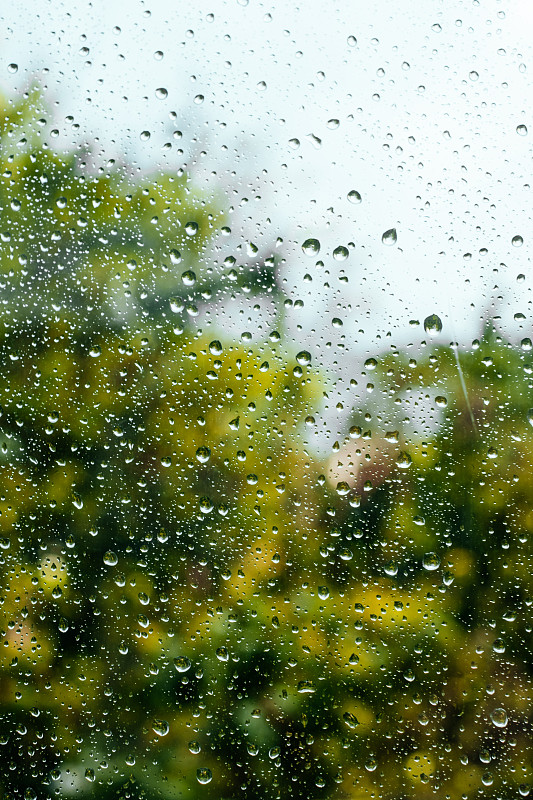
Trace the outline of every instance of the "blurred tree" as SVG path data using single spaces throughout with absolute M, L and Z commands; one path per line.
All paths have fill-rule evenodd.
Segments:
M 73 156 L 54 153 L 38 135 L 41 98 L 35 91 L 20 103 L 6 103 L 1 132 L 1 396 L 0 439 L 1 657 L 0 786 L 3 797 L 105 797 L 344 798 L 515 797 L 531 779 L 531 512 L 532 487 L 531 373 L 525 352 L 512 347 L 488 327 L 470 353 L 459 353 L 469 400 L 467 404 L 452 349 L 426 347 L 418 361 L 397 350 L 369 361 L 375 386 L 372 408 L 357 409 L 345 442 L 325 466 L 306 445 L 306 431 L 320 395 L 316 369 L 281 328 L 250 331 L 231 328 L 227 302 L 281 300 L 275 256 L 253 252 L 249 263 L 228 233 L 220 200 L 203 197 L 187 175 L 125 178 L 115 166 L 94 175 Z

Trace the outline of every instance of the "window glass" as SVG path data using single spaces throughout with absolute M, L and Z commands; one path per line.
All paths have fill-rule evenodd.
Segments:
M 225 0 L 175 7 L 163 2 L 56 3 L 32 0 L 3 10 L 0 115 L 0 798 L 279 800 L 526 798 L 532 781 L 533 364 L 531 318 L 531 7 L 523 0 L 273 4 L 250 0 Z

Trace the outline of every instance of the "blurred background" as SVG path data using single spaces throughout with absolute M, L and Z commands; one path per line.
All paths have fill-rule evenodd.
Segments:
M 532 695 L 533 363 L 531 354 L 530 179 L 531 10 L 526 3 L 436 2 L 277 6 L 245 0 L 218 0 L 210 6 L 168 9 L 163 3 L 58 3 L 36 0 L 2 15 L 0 170 L 0 576 L 0 796 L 6 800 L 53 798 L 302 798 L 504 798 L 528 797 L 532 776 Z

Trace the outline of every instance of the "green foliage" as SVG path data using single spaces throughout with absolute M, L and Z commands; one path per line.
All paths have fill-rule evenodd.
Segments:
M 238 264 L 218 240 L 226 221 L 217 203 L 194 192 L 190 176 L 123 177 L 118 169 L 90 176 L 73 155 L 57 156 L 31 132 L 40 101 L 36 95 L 5 113 L 1 141 L 2 270 L 0 487 L 2 764 L 2 797 L 195 798 L 410 798 L 474 796 L 511 797 L 531 779 L 531 516 L 533 433 L 528 416 L 532 372 L 523 355 L 488 328 L 471 352 L 458 354 L 469 397 L 463 391 L 453 350 L 426 347 L 417 363 L 397 351 L 372 363 L 380 413 L 358 408 L 345 442 L 325 465 L 306 446 L 302 426 L 320 395 L 315 367 L 295 364 L 296 344 L 263 331 L 238 338 L 226 325 L 225 300 L 278 298 L 274 257 Z M 504 707 L 509 723 L 498 728 L 489 715 Z

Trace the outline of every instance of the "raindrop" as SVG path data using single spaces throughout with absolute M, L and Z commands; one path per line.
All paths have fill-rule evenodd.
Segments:
M 155 89 L 155 95 L 157 99 L 163 100 L 167 98 L 168 96 L 168 92 L 166 88 L 162 87 Z
M 515 235 L 512 239 L 512 245 L 516 247 L 521 247 L 523 244 L 523 237 L 519 235 Z
M 440 558 L 435 552 L 429 552 L 423 555 L 422 564 L 423 568 L 427 571 L 434 571 L 438 569 L 440 565 Z
M 309 366 L 311 363 L 311 354 L 307 351 L 304 350 L 299 352 L 296 356 L 296 361 L 302 366 Z
M 351 190 L 347 195 L 347 199 L 353 204 L 357 204 L 361 203 L 362 199 L 361 194 L 357 191 L 355 190 Z
M 180 656 L 175 658 L 173 662 L 176 670 L 181 673 L 187 672 L 191 667 L 191 663 L 190 659 L 185 656 Z
M 200 446 L 196 451 L 196 457 L 199 462 L 203 464 L 207 463 L 210 459 L 211 455 L 211 452 L 209 448 L 204 446 Z
M 344 246 L 339 246 L 333 250 L 333 257 L 338 261 L 343 261 L 347 259 L 349 255 L 349 250 Z
M 320 251 L 320 242 L 316 239 L 310 238 L 306 240 L 302 245 L 302 249 L 305 254 L 309 256 L 316 256 Z
M 116 553 L 110 550 L 109 550 L 104 554 L 103 559 L 104 563 L 109 566 L 115 566 L 118 562 L 118 557 Z
M 432 314 L 425 318 L 424 323 L 424 328 L 425 332 L 432 336 L 436 335 L 442 331 L 442 322 L 439 316 L 435 314 Z
M 210 769 L 203 767 L 205 768 L 198 768 L 196 774 L 198 783 L 203 784 L 207 784 L 211 782 L 212 778 L 212 773 Z
M 152 729 L 158 736 L 162 737 L 167 735 L 169 731 L 169 725 L 167 721 L 160 719 L 155 719 L 152 725 Z
M 519 124 L 516 129 L 516 133 L 521 136 L 526 136 L 528 132 L 527 126 L 523 124 Z
M 490 715 L 490 718 L 494 726 L 500 728 L 506 728 L 508 721 L 508 717 L 506 711 L 500 707 L 493 710 Z
M 196 282 L 196 274 L 192 270 L 188 270 L 183 272 L 181 278 L 183 284 L 187 286 L 194 286 Z
M 392 246 L 397 243 L 397 232 L 395 227 L 384 232 L 382 236 L 382 241 L 385 245 Z

